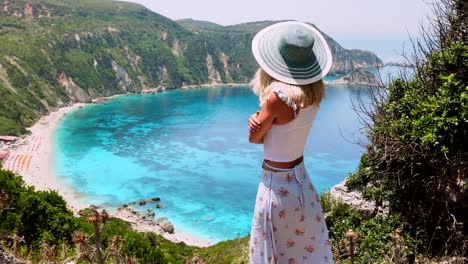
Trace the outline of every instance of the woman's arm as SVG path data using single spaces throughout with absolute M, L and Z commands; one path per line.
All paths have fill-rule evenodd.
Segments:
M 268 132 L 275 120 L 278 114 L 278 111 L 283 103 L 278 97 L 275 93 L 271 93 L 269 97 L 263 105 L 257 116 L 256 116 L 258 120 L 259 124 L 259 129 L 255 130 L 249 130 L 249 143 L 262 144 L 264 135 Z

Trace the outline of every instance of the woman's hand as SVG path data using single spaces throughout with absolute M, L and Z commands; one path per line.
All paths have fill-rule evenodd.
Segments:
M 261 129 L 261 125 L 260 122 L 257 117 L 259 113 L 259 111 L 258 111 L 251 115 L 248 121 L 248 125 L 250 133 L 251 132 L 256 132 L 260 130 Z

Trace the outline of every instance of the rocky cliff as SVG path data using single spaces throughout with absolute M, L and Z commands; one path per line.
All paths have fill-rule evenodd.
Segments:
M 384 86 L 381 80 L 374 74 L 366 70 L 362 69 L 358 69 L 349 73 L 343 77 L 333 81 L 329 83 L 335 85 L 358 86 L 365 86 L 382 87 Z
M 160 90 L 176 88 L 191 85 L 233 83 L 245 83 L 249 81 L 257 68 L 250 51 L 251 40 L 256 32 L 274 21 L 257 22 L 225 27 L 213 23 L 188 20 L 176 22 L 153 12 L 137 4 L 107 0 L 92 1 L 88 0 L 2 0 L 0 4 L 0 105 L 0 134 L 20 134 L 25 132 L 24 127 L 31 125 L 42 115 L 54 108 L 77 102 L 88 102 L 97 97 L 125 93 L 133 93 L 151 89 Z M 333 74 L 379 63 L 378 57 L 368 52 L 347 51 L 327 36 L 335 56 Z
M 257 67 L 250 53 L 250 48 L 252 40 L 255 34 L 262 29 L 280 21 L 267 21 L 253 22 L 223 27 L 214 23 L 189 19 L 185 19 L 176 21 L 181 25 L 195 33 L 204 35 L 205 38 L 217 44 L 228 54 L 234 53 L 239 58 L 231 58 L 232 61 L 237 59 L 250 69 Z M 349 50 L 345 49 L 329 36 L 317 28 L 324 36 L 331 50 L 333 57 L 333 64 L 329 75 L 337 75 L 346 74 L 358 69 L 362 69 L 370 67 L 383 66 L 383 62 L 373 53 L 369 51 L 364 51 L 355 49 Z

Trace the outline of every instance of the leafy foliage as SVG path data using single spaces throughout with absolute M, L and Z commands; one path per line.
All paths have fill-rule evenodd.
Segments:
M 16 210 L 0 213 L 0 228 L 14 234 L 24 235 L 26 242 L 25 247 L 29 253 L 23 251 L 22 255 L 27 254 L 32 261 L 39 262 L 42 258 L 44 248 L 62 248 L 57 252 L 49 254 L 59 260 L 64 253 L 62 241 L 70 248 L 73 231 L 80 231 L 88 237 L 91 247 L 95 242 L 95 229 L 89 217 L 90 210 L 82 210 L 83 216 L 75 218 L 67 208 L 63 199 L 55 192 L 35 192 L 32 187 L 26 187 L 20 176 L 17 176 L 10 172 L 0 170 L 0 189 L 7 194 L 6 206 L 2 204 L 0 211 L 4 208 L 12 208 Z M 353 230 L 361 236 L 356 242 L 356 254 L 355 263 L 378 263 L 395 260 L 395 256 L 399 256 L 400 260 L 411 260 L 416 253 L 417 246 L 424 240 L 415 238 L 420 230 L 414 228 L 397 215 L 387 217 L 380 216 L 375 218 L 365 219 L 349 205 L 331 199 L 329 195 L 324 193 L 321 202 L 325 214 L 336 261 L 340 263 L 350 263 L 349 242 L 346 235 L 348 230 Z M 117 218 L 110 218 L 105 221 L 105 227 L 100 235 L 102 241 L 103 255 L 111 254 L 112 241 L 116 236 L 121 238 L 123 244 L 120 252 L 124 256 L 132 257 L 139 263 L 184 263 L 195 256 L 209 263 L 217 264 L 239 263 L 249 263 L 249 236 L 222 242 L 206 248 L 200 248 L 189 246 L 183 243 L 173 243 L 154 233 L 141 233 L 134 231 L 129 223 Z M 390 236 L 395 232 L 402 229 L 400 247 L 395 247 L 395 240 Z M 67 255 L 72 257 L 77 254 L 78 249 L 71 247 Z
M 437 256 L 442 252 L 453 254 L 466 254 L 468 218 L 466 216 L 468 192 L 466 181 L 468 174 L 468 145 L 465 141 L 468 137 L 468 37 L 467 10 L 460 0 L 444 0 L 441 4 L 436 5 L 437 21 L 432 32 L 425 31 L 425 42 L 416 44 L 420 53 L 415 59 L 416 73 L 413 79 L 400 78 L 392 82 L 387 89 L 376 91 L 374 98 L 374 110 L 366 111 L 373 124 L 369 124 L 367 153 L 362 157 L 358 171 L 348 179 L 347 186 L 362 188 L 364 197 L 380 203 L 384 200 L 390 201 L 391 211 L 413 226 L 421 229 L 419 235 L 424 241 L 421 249 L 428 250 Z
M 241 263 L 245 264 L 249 263 L 248 261 L 249 247 L 249 237 L 245 237 L 232 240 L 220 242 L 210 247 L 202 249 L 196 251 L 196 254 L 207 263 L 225 264 L 232 263 Z
M 349 240 L 347 237 L 348 230 L 352 230 L 360 235 L 356 243 L 356 263 L 380 263 L 391 260 L 396 261 L 391 257 L 395 255 L 395 247 L 390 236 L 396 229 L 403 230 L 402 234 L 404 247 L 399 254 L 408 260 L 414 258 L 419 241 L 414 239 L 414 232 L 408 223 L 406 223 L 397 215 L 387 216 L 378 216 L 370 219 L 366 219 L 350 205 L 334 199 L 327 193 L 323 193 L 321 197 L 321 201 L 326 218 L 331 243 L 334 250 L 334 259 L 342 263 L 350 263 Z
M 36 192 L 33 187 L 26 187 L 21 178 L 8 171 L 0 170 L 0 189 L 6 194 L 7 198 L 6 205 L 13 209 L 6 213 L 0 214 L 0 230 L 6 230 L 17 233 L 21 236 L 25 236 L 25 241 L 33 248 L 38 248 L 43 239 L 54 241 L 59 241 L 72 239 L 70 235 L 75 229 L 75 220 L 71 211 L 66 208 L 66 203 L 62 197 L 55 191 L 42 191 Z
M 62 241 L 70 245 L 73 232 L 78 230 L 91 236 L 95 230 L 92 224 L 87 222 L 85 217 L 75 218 L 72 213 L 66 206 L 64 199 L 56 191 L 34 191 L 34 187 L 27 187 L 20 177 L 9 171 L 0 170 L 0 191 L 6 199 L 1 201 L 0 214 L 0 229 L 24 238 L 26 247 L 31 257 L 38 259 L 43 243 L 59 246 Z M 126 256 L 135 257 L 139 263 L 167 263 L 166 254 L 173 263 L 182 263 L 181 259 L 187 260 L 192 255 L 192 248 L 182 244 L 179 251 L 187 253 L 180 255 L 173 255 L 164 253 L 167 248 L 179 248 L 179 246 L 168 241 L 157 235 L 135 232 L 127 222 L 114 218 L 110 218 L 102 235 L 103 248 L 109 248 L 111 240 L 116 235 L 123 237 L 124 241 L 122 253 Z M 3 212 L 4 207 L 9 209 Z
M 20 125 L 14 122 L 13 120 L 5 118 L 6 117 L 0 116 L 0 134 L 5 135 L 17 135 L 24 134 L 26 131 L 26 129 Z

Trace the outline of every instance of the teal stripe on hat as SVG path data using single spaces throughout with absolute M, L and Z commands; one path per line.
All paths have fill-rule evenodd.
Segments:
M 254 56 L 261 67 L 274 78 L 285 83 L 298 84 L 304 84 L 311 83 L 323 78 L 330 69 L 332 61 L 331 52 L 324 38 L 316 29 L 309 25 L 301 22 L 290 21 L 276 24 L 268 27 L 259 32 L 254 38 L 252 49 Z

